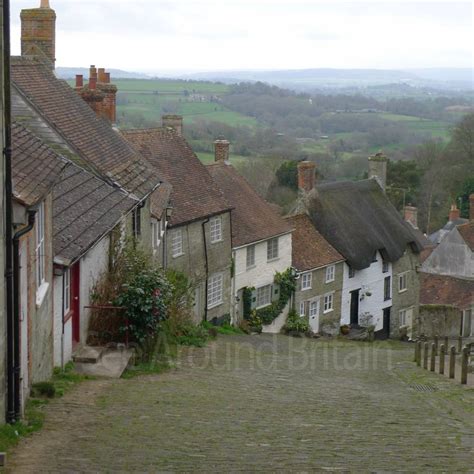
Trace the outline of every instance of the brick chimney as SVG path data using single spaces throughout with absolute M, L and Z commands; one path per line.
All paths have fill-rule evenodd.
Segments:
M 76 90 L 81 96 L 90 106 L 94 110 L 98 116 L 108 119 L 112 124 L 116 122 L 116 101 L 117 87 L 110 83 L 110 73 L 105 72 L 104 68 L 97 69 L 95 65 L 91 65 L 89 71 L 89 79 L 88 84 L 84 86 L 82 75 L 76 75 Z
M 385 193 L 386 184 L 387 166 L 387 157 L 381 152 L 379 152 L 374 155 L 368 158 L 369 164 L 368 176 L 370 180 L 371 179 L 375 178 L 380 186 Z
M 229 160 L 229 156 L 230 142 L 224 139 L 218 139 L 214 141 L 215 153 L 215 162 L 228 162 Z
M 22 56 L 36 56 L 46 60 L 53 70 L 55 66 L 55 36 L 56 14 L 54 10 L 50 8 L 49 0 L 41 0 L 40 8 L 28 9 L 22 10 L 20 15 L 21 21 L 21 52 Z
M 409 205 L 406 205 L 404 209 L 404 220 L 411 224 L 415 229 L 418 229 L 417 216 L 417 208 L 413 206 Z
M 175 129 L 178 135 L 182 137 L 183 125 L 183 117 L 179 115 L 165 115 L 163 116 L 162 117 L 162 126 L 166 128 L 171 128 Z
M 460 218 L 460 211 L 457 207 L 456 204 L 452 204 L 451 207 L 448 220 L 450 221 L 454 221 Z
M 474 220 L 474 193 L 469 195 L 469 219 L 472 223 Z
M 297 163 L 298 183 L 298 188 L 300 192 L 307 193 L 313 189 L 315 185 L 315 175 L 316 163 L 309 161 L 301 161 Z

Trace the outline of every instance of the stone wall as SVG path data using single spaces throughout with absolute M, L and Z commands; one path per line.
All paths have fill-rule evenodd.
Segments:
M 414 333 L 417 335 L 423 335 L 428 337 L 432 337 L 436 335 L 442 336 L 457 337 L 461 334 L 462 312 L 455 307 L 444 305 L 420 305 L 419 316 L 414 327 Z

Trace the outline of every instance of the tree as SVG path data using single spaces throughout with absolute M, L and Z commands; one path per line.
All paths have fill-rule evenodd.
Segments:
M 468 177 L 463 184 L 459 193 L 456 197 L 456 201 L 460 207 L 461 213 L 461 217 L 469 218 L 469 206 L 470 208 L 469 196 L 474 193 L 474 177 Z
M 295 190 L 298 188 L 297 179 L 297 161 L 284 161 L 281 165 L 276 172 L 276 177 L 279 185 L 288 187 Z
M 471 165 L 471 170 L 474 165 L 474 112 L 465 116 L 454 128 L 452 132 L 452 147 L 462 155 L 457 157 Z

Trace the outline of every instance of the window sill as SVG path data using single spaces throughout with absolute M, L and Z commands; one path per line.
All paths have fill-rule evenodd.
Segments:
M 279 257 L 274 257 L 276 258 L 268 259 L 267 258 L 267 263 L 269 263 L 277 261 L 281 258 Z
M 219 239 L 219 240 L 212 241 L 211 239 L 210 243 L 213 244 L 217 244 L 223 242 L 223 239 Z
M 215 308 L 223 304 L 223 301 L 222 301 L 215 303 L 211 305 L 208 305 L 208 310 Z
M 184 255 L 184 253 L 182 253 L 178 254 L 172 255 L 172 258 L 178 258 Z
M 36 295 L 36 307 L 39 308 L 41 307 L 46 296 L 48 292 L 49 287 L 49 283 L 47 282 L 43 282 L 37 290 Z
M 333 280 L 326 280 L 325 283 L 327 284 L 331 283 L 335 281 L 335 279 L 331 279 Z
M 405 293 L 407 291 L 407 288 L 397 291 L 400 293 L 398 294 Z
M 390 301 L 392 298 L 390 297 L 386 298 L 384 298 L 384 302 Z
M 256 306 L 255 309 L 257 310 L 267 307 L 271 305 L 271 302 L 260 306 Z
M 328 309 L 330 310 L 325 310 L 324 309 L 323 314 L 327 314 L 332 312 L 335 310 L 333 309 Z
M 308 287 L 306 288 L 302 288 L 301 291 L 307 291 L 312 289 L 312 287 Z
M 257 267 L 256 266 L 254 263 L 253 265 L 247 266 L 246 267 L 247 272 L 249 270 L 251 270 Z

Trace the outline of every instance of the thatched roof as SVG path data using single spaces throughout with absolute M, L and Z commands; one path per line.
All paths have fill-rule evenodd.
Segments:
M 340 182 L 318 185 L 308 197 L 306 206 L 309 214 L 316 228 L 346 259 L 353 268 L 358 270 L 370 267 L 375 251 L 380 251 L 384 259 L 391 262 L 396 262 L 410 245 L 415 252 L 419 252 L 423 249 L 423 245 L 411 226 L 403 220 L 400 214 L 390 202 L 376 181 L 371 179 L 355 182 Z

